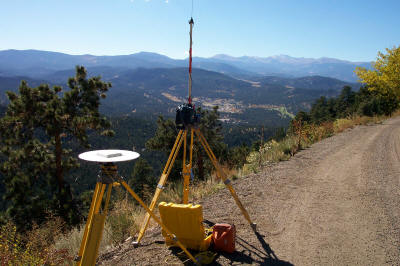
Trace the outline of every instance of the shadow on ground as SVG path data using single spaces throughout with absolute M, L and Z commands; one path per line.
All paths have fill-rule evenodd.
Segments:
M 262 248 L 257 247 L 238 236 L 236 236 L 236 248 L 240 250 L 233 253 L 223 253 L 225 252 L 214 253 L 215 257 L 209 265 L 240 265 L 244 264 L 267 265 L 292 266 L 293 264 L 289 262 L 281 260 L 276 256 L 275 252 L 271 249 L 269 245 L 264 239 L 265 236 L 260 234 L 259 232 L 255 232 L 255 236 L 260 243 Z M 194 263 L 189 259 L 187 257 L 180 248 L 170 247 L 172 253 L 182 261 L 185 265 L 194 265 Z M 196 252 L 192 251 L 194 256 L 196 257 Z M 225 262 L 218 262 L 223 261 Z
M 261 249 L 251 244 L 242 238 L 237 236 L 236 237 L 236 245 L 241 247 L 241 251 L 237 251 L 231 254 L 227 253 L 221 253 L 220 256 L 222 256 L 231 262 L 228 264 L 247 264 L 270 265 L 277 265 L 288 266 L 293 264 L 279 259 L 269 245 L 264 239 L 265 236 L 260 234 L 259 232 L 255 232 L 255 234 L 262 247 Z M 223 265 L 215 261 L 210 265 Z

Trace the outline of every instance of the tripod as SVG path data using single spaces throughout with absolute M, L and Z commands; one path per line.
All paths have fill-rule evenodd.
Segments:
M 223 170 L 217 159 L 204 136 L 198 128 L 192 127 L 188 129 L 181 129 L 179 132 L 166 164 L 149 207 L 150 211 L 153 211 L 170 173 L 176 158 L 183 143 L 183 168 L 182 172 L 183 178 L 183 198 L 182 200 L 184 204 L 188 204 L 190 178 L 192 166 L 192 160 L 194 136 L 195 133 L 206 152 L 214 167 L 218 176 L 223 182 L 228 189 L 245 218 L 249 223 L 254 231 L 256 231 L 256 224 L 252 222 L 251 218 L 238 197 L 231 183 L 231 180 L 227 178 L 227 176 Z M 138 246 L 149 224 L 150 219 L 150 215 L 148 212 L 145 217 L 138 235 L 137 241 L 133 243 Z M 187 134 L 190 129 L 189 161 L 186 165 Z
M 88 216 L 78 256 L 75 259 L 77 266 L 95 265 L 104 227 L 106 217 L 111 196 L 112 187 L 121 184 L 146 211 L 148 215 L 152 217 L 162 228 L 168 235 L 187 255 L 196 265 L 200 263 L 185 247 L 178 239 L 146 205 L 140 198 L 118 174 L 117 171 L 117 166 L 112 162 L 105 162 L 100 161 L 101 165 L 101 173 L 98 178 L 90 207 Z M 94 161 L 98 158 L 92 159 L 98 151 L 92 151 L 92 152 L 85 153 L 93 156 L 89 159 L 81 157 L 79 158 L 86 160 Z M 105 194 L 105 198 L 104 205 L 102 203 Z M 131 160 L 129 159 L 121 158 L 124 160 Z M 117 155 L 122 157 L 124 155 Z
M 192 17 L 189 22 L 190 26 L 190 30 L 189 34 L 190 38 L 189 61 L 189 73 L 188 104 L 179 107 L 183 114 L 177 126 L 180 129 L 164 169 L 162 173 L 154 195 L 149 208 L 152 212 L 164 187 L 180 149 L 182 142 L 184 146 L 183 151 L 183 163 L 182 167 L 183 183 L 183 198 L 182 200 L 184 204 L 188 204 L 190 179 L 192 168 L 193 147 L 194 137 L 195 133 L 206 152 L 214 167 L 219 178 L 221 178 L 225 185 L 228 189 L 245 218 L 249 223 L 254 231 L 256 231 L 256 224 L 252 222 L 251 218 L 239 199 L 230 181 L 227 177 L 210 147 L 206 139 L 199 129 L 196 126 L 197 118 L 195 115 L 195 111 L 192 105 L 192 100 L 191 96 L 192 88 L 192 35 L 194 22 Z M 132 244 L 136 245 L 139 244 L 149 224 L 150 218 L 150 213 L 146 213 L 145 217 L 138 235 L 137 241 Z M 187 134 L 190 129 L 189 163 L 186 165 L 187 149 Z M 178 120 L 178 112 L 177 114 L 177 122 Z

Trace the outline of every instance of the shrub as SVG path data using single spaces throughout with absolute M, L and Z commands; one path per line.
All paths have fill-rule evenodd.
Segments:
M 10 222 L 0 227 L 0 255 L 1 265 L 59 265 L 71 261 L 72 258 L 66 249 L 58 249 L 53 247 L 54 237 L 61 232 L 60 220 L 50 220 L 40 227 L 35 226 L 32 230 L 25 235 L 18 233 L 15 225 Z
M 334 123 L 334 131 L 338 133 L 342 132 L 347 129 L 350 128 L 354 127 L 354 123 L 353 120 L 345 118 L 340 118 L 342 119 L 337 119 Z
M 134 235 L 139 231 L 140 223 L 144 216 L 144 212 L 141 207 L 135 206 L 131 200 L 123 200 L 117 202 L 114 206 L 113 210 L 111 210 L 107 216 L 106 224 L 106 228 L 109 229 L 108 236 L 110 243 L 106 243 L 109 244 L 118 245 L 124 241 L 130 236 Z

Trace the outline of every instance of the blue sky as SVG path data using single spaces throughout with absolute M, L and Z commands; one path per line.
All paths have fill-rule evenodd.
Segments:
M 193 17 L 195 21 L 193 52 L 195 56 L 209 57 L 221 53 L 237 56 L 268 56 L 282 54 L 298 57 L 331 57 L 354 61 L 370 61 L 376 58 L 377 52 L 400 44 L 400 21 L 399 17 L 400 1 L 349 0 L 232 0 L 194 0 Z M 192 10 L 192 0 L 0 0 L 0 50 L 11 49 L 34 49 L 63 52 L 73 54 L 113 55 L 134 53 L 142 51 L 156 52 L 175 58 L 183 58 L 187 57 L 189 22 Z

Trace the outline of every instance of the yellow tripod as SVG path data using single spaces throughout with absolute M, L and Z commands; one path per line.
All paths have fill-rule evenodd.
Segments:
M 191 176 L 194 135 L 196 134 L 202 146 L 213 164 L 219 178 L 221 178 L 228 189 L 245 218 L 249 223 L 254 231 L 256 231 L 256 224 L 252 222 L 251 218 L 239 199 L 234 189 L 231 184 L 231 181 L 227 177 L 210 147 L 207 141 L 199 129 L 194 126 L 195 123 L 186 121 L 182 121 L 182 128 L 179 132 L 166 164 L 162 173 L 153 198 L 149 207 L 150 212 L 146 213 L 145 217 L 138 235 L 137 241 L 132 244 L 137 245 L 139 244 L 149 224 L 151 213 L 153 211 L 166 182 L 183 142 L 184 147 L 183 154 L 183 168 L 182 172 L 183 178 L 183 203 L 187 205 L 189 197 L 190 174 Z M 189 72 L 188 105 L 192 106 L 192 100 L 191 96 L 192 90 L 192 33 L 194 22 L 192 17 L 189 22 L 190 28 L 189 37 L 190 35 L 189 64 Z M 189 164 L 186 164 L 187 150 L 187 138 L 188 130 L 190 130 Z M 191 120 L 193 116 L 188 119 Z M 190 114 L 191 117 L 194 114 Z
M 162 228 L 176 243 L 187 255 L 194 263 L 199 264 L 199 261 L 194 258 L 193 256 L 177 238 L 145 204 L 140 198 L 117 173 L 117 166 L 113 163 L 103 163 L 101 166 L 101 174 L 98 179 L 96 185 L 89 212 L 79 252 L 75 260 L 77 262 L 76 266 L 90 266 L 95 265 L 101 240 L 103 230 L 111 195 L 112 186 L 121 184 L 146 211 L 148 215 L 152 217 Z M 106 194 L 104 204 L 102 203 L 105 192 Z
M 253 230 L 256 231 L 256 224 L 252 222 L 251 218 L 238 197 L 230 181 L 222 168 L 204 136 L 199 129 L 192 126 L 187 129 L 181 129 L 179 132 L 164 169 L 162 173 L 154 195 L 149 208 L 151 212 L 153 211 L 170 173 L 183 142 L 183 168 L 182 172 L 183 178 L 183 198 L 182 200 L 184 204 L 188 204 L 189 192 L 190 176 L 192 168 L 192 159 L 193 151 L 194 133 L 198 137 L 199 141 L 210 159 L 216 171 L 218 177 L 221 178 L 225 185 L 228 189 L 245 218 L 249 223 Z M 149 224 L 150 218 L 150 212 L 148 212 L 145 217 L 138 235 L 137 241 L 133 243 L 138 246 Z M 190 131 L 189 162 L 190 163 L 186 164 L 187 150 L 187 134 L 189 129 Z

